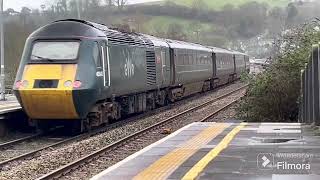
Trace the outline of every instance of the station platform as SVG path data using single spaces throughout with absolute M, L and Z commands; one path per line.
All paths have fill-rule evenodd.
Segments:
M 320 179 L 320 136 L 317 136 L 311 127 L 304 126 L 298 123 L 246 123 L 233 120 L 222 123 L 193 123 L 188 125 L 153 144 L 130 156 L 93 177 L 92 180 L 121 180 L 134 179 L 139 180 L 168 179 L 172 180 L 179 179 L 189 180 L 193 179 L 228 180 L 303 180 L 316 180 Z
M 21 109 L 21 107 L 19 103 L 14 95 L 6 95 L 6 101 L 0 101 L 0 115 L 3 114 L 19 110 Z

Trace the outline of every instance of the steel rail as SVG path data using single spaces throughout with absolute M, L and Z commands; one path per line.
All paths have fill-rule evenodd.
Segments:
M 199 122 L 205 122 L 216 115 L 218 113 L 226 109 L 234 104 L 239 101 L 242 97 L 240 97 L 227 104 L 216 110 L 212 113 L 200 120 Z
M 102 133 L 110 129 L 112 129 L 122 125 L 123 124 L 128 122 L 135 121 L 136 118 L 142 117 L 143 118 L 145 116 L 138 116 L 131 120 L 124 120 L 114 123 L 109 126 L 94 130 L 94 131 L 85 134 L 81 134 L 77 136 L 72 137 L 43 147 L 14 157 L 0 162 L 0 167 L 1 167 L 9 163 L 14 161 L 21 160 L 34 155 L 43 150 L 45 150 L 51 148 L 70 142 L 82 139 L 93 136 L 97 134 Z M 240 89 L 244 88 L 244 86 L 235 90 L 218 97 L 218 98 L 212 100 L 214 101 L 218 100 L 222 98 L 227 95 L 231 94 Z M 35 134 L 33 138 L 32 136 L 19 139 L 16 143 L 23 142 L 23 141 L 37 137 Z M 177 115 L 179 116 L 185 114 L 188 110 Z M 206 102 L 206 104 L 211 103 L 211 99 L 210 101 Z M 167 106 L 162 108 L 164 109 L 164 110 L 168 108 Z M 39 137 L 44 134 L 39 133 Z M 200 106 L 194 108 L 200 108 L 201 104 Z M 201 105 L 204 106 L 204 104 Z
M 23 159 L 30 156 L 34 155 L 39 152 L 43 150 L 44 150 L 58 146 L 66 143 L 82 139 L 96 135 L 96 134 L 104 132 L 111 128 L 112 128 L 115 126 L 121 125 L 119 121 L 118 123 L 111 124 L 113 125 L 102 128 L 94 130 L 88 133 L 82 134 L 72 137 L 62 140 L 46 146 L 39 148 L 34 150 L 17 156 L 0 162 L 0 167 L 10 162 L 11 162 Z
M 34 138 L 39 137 L 44 134 L 42 133 L 39 133 L 25 137 L 17 139 L 10 141 L 0 144 L 0 149 L 2 149 L 6 147 L 11 146 L 18 143 L 29 140 Z
M 121 146 L 123 144 L 128 141 L 133 140 L 152 130 L 158 129 L 169 123 L 176 118 L 185 114 L 201 108 L 208 105 L 213 103 L 243 89 L 247 87 L 249 85 L 245 85 L 225 94 L 201 104 L 186 110 L 182 112 L 168 118 L 139 131 L 119 140 L 100 149 L 88 155 L 78 159 L 63 166 L 42 176 L 36 180 L 43 180 L 59 178 L 60 176 L 65 174 L 69 172 L 70 170 L 75 169 L 80 166 L 80 165 L 90 161 L 98 157 L 102 154 L 111 151 L 111 150 Z M 213 116 L 218 113 L 227 108 L 239 100 L 241 98 L 239 98 L 229 103 L 215 111 L 201 120 L 199 121 L 205 121 Z

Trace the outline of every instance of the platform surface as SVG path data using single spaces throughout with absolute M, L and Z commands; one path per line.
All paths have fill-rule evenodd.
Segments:
M 297 123 L 249 123 L 232 122 L 228 123 L 195 123 L 188 125 L 157 142 L 130 156 L 118 163 L 93 177 L 92 180 L 100 180 L 105 179 L 109 180 L 136 179 L 147 180 L 158 179 L 186 179 L 241 180 L 320 180 L 320 136 L 316 136 L 310 127 L 308 128 Z
M 6 95 L 6 100 L 4 101 L 0 101 L 0 114 L 3 114 L 11 112 L 18 110 L 22 109 L 21 108 L 20 104 L 19 103 L 14 95 Z

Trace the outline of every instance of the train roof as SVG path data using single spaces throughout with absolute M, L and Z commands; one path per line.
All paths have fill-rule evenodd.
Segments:
M 49 37 L 47 36 L 56 37 L 87 37 L 91 38 L 102 37 L 106 37 L 111 44 L 125 45 L 138 46 L 143 47 L 147 47 L 151 48 L 155 46 L 160 46 L 169 47 L 180 49 L 193 49 L 197 50 L 210 51 L 210 49 L 198 44 L 184 42 L 175 40 L 163 39 L 148 35 L 139 33 L 129 32 L 119 29 L 113 28 L 109 28 L 105 25 L 83 20 L 73 19 L 66 19 L 62 20 L 59 20 L 45 26 L 35 31 L 31 36 L 34 37 Z
M 146 47 L 153 47 L 154 45 L 149 39 L 142 35 L 137 33 L 126 32 L 116 29 L 109 28 L 102 24 L 95 23 L 88 21 L 73 19 L 66 19 L 60 20 L 54 22 L 39 29 L 32 33 L 31 37 L 84 37 L 89 38 L 106 37 L 110 42 L 114 44 L 125 45 L 139 46 Z
M 241 55 L 248 56 L 248 54 L 237 51 L 233 51 L 234 54 L 238 54 Z
M 195 50 L 206 51 L 210 52 L 212 51 L 211 49 L 206 47 L 199 44 L 192 43 L 181 41 L 176 40 L 166 39 L 166 41 L 170 46 L 171 48 L 178 49 L 191 49 Z
M 67 20 L 60 20 L 44 26 L 38 29 L 31 34 L 30 37 L 35 37 L 40 38 L 45 37 L 43 38 L 54 37 L 68 37 L 72 36 L 85 37 L 102 37 L 106 35 L 103 32 L 96 28 L 92 28 L 94 24 L 90 24 L 89 22 L 78 20 L 69 20 L 65 19 Z
M 148 38 L 153 42 L 154 46 L 159 47 L 165 47 L 169 48 L 169 46 L 165 39 L 160 38 L 153 36 L 145 34 L 140 34 Z
M 227 53 L 241 53 L 239 52 L 226 50 L 221 48 L 204 46 L 199 44 L 181 41 L 168 39 L 164 39 L 144 34 L 131 32 L 127 32 L 123 30 L 113 28 L 109 28 L 105 25 L 83 20 L 73 19 L 66 19 L 62 20 L 59 20 L 40 28 L 31 34 L 30 37 L 35 37 L 39 38 L 44 37 L 44 38 L 53 37 L 84 37 L 91 38 L 106 37 L 111 44 L 126 45 L 152 48 L 155 46 L 169 47 L 177 49 L 190 49 L 210 52 Z
M 209 48 L 215 53 L 222 53 L 233 54 L 232 51 L 231 51 L 221 48 L 209 46 L 208 48 Z

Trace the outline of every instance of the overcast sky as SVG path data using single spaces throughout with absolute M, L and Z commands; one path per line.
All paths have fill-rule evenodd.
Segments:
M 16 11 L 20 11 L 21 9 L 21 7 L 25 6 L 31 8 L 40 8 L 40 5 L 43 4 L 50 4 L 50 2 L 54 2 L 54 0 L 3 0 L 4 2 L 4 10 L 9 9 L 7 8 L 12 8 L 16 10 Z M 129 3 L 139 3 L 143 2 L 160 1 L 158 0 L 128 0 Z

